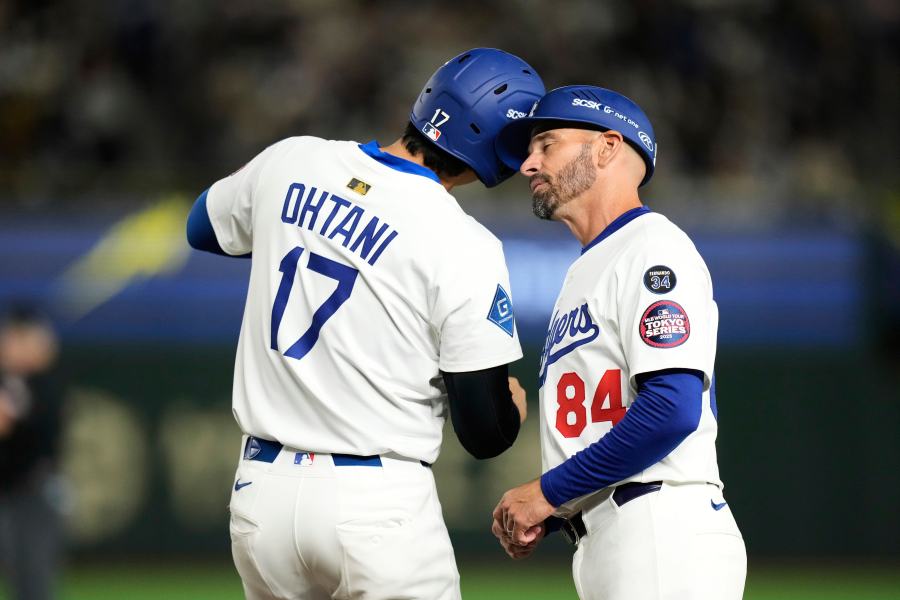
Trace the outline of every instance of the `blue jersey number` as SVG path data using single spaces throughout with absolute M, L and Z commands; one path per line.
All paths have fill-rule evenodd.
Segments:
M 311 324 L 298 340 L 285 351 L 283 355 L 299 360 L 303 358 L 314 346 L 326 321 L 331 317 L 350 296 L 358 274 L 358 270 L 317 254 L 310 252 L 307 269 L 337 281 L 337 286 L 334 291 L 314 313 Z M 271 324 L 271 349 L 278 351 L 277 339 L 279 329 L 295 278 L 299 260 L 304 251 L 303 247 L 295 247 L 282 258 L 279 268 L 282 276 L 273 306 Z

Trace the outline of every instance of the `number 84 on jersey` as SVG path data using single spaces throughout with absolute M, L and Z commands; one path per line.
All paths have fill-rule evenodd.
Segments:
M 609 369 L 603 373 L 592 395 L 588 396 L 584 379 L 575 372 L 567 372 L 561 375 L 555 387 L 555 422 L 551 417 L 551 423 L 555 423 L 556 430 L 565 438 L 577 438 L 582 434 L 589 423 L 610 423 L 610 427 L 615 426 L 625 415 L 627 409 L 623 402 L 622 383 L 622 374 L 620 369 Z M 553 394 L 554 390 L 545 390 Z

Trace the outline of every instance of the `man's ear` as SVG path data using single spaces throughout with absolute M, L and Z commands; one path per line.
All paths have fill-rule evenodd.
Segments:
M 602 168 L 606 166 L 616 155 L 624 142 L 623 137 L 618 131 L 608 130 L 599 133 L 595 140 L 595 145 L 597 149 L 597 165 Z

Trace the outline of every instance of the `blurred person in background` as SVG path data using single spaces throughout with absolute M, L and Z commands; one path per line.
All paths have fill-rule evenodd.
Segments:
M 42 600 L 54 597 L 61 556 L 62 532 L 59 505 L 59 479 L 57 474 L 62 402 L 62 394 L 53 372 L 58 352 L 58 339 L 48 319 L 32 308 L 22 306 L 9 309 L 0 322 L 0 565 L 16 600 Z

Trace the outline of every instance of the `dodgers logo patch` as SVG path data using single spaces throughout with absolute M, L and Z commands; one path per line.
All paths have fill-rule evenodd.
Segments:
M 690 325 L 688 317 L 683 308 L 674 301 L 663 300 L 651 304 L 644 312 L 639 324 L 639 333 L 643 342 L 650 346 L 657 348 L 674 348 L 684 343 L 690 336 Z
M 499 283 L 488 314 L 487 319 L 499 327 L 512 337 L 514 333 L 515 326 L 512 303 L 506 291 L 505 291 Z
M 673 290 L 677 282 L 676 274 L 669 267 L 662 265 L 658 265 L 652 267 L 645 272 L 643 278 L 643 283 L 647 290 L 655 294 L 664 294 Z

